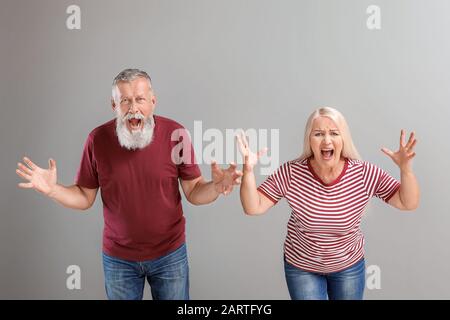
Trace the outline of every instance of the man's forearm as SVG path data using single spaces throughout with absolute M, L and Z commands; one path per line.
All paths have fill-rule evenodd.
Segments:
M 89 208 L 92 204 L 86 195 L 83 191 L 78 185 L 64 186 L 57 184 L 52 192 L 48 195 L 51 199 L 60 204 L 64 206 L 69 208 L 81 210 L 85 210 Z
M 210 203 L 214 201 L 218 198 L 219 194 L 220 193 L 216 191 L 213 181 L 207 182 L 203 181 L 199 181 L 191 192 L 188 199 L 190 203 L 191 203 L 195 205 L 201 205 Z

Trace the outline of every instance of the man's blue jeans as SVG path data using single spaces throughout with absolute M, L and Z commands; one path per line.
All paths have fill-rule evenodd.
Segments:
M 365 259 L 361 260 L 348 268 L 338 272 L 325 274 L 309 272 L 300 269 L 296 267 L 284 260 L 285 271 L 285 275 L 289 292 L 292 300 L 324 300 L 328 299 L 333 300 L 362 300 L 365 286 Z
M 115 300 L 141 300 L 143 297 L 143 292 L 146 278 L 150 286 L 153 300 L 189 300 L 189 273 L 186 244 L 182 246 L 166 255 L 156 259 L 139 262 L 128 261 L 112 257 L 103 253 L 103 262 L 105 281 L 105 288 L 108 299 Z

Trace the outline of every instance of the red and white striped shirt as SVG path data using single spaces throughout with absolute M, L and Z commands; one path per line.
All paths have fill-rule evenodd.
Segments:
M 400 183 L 384 171 L 371 163 L 356 160 L 346 159 L 343 171 L 334 182 L 326 184 L 315 174 L 308 159 L 297 159 L 285 163 L 280 167 L 259 186 L 258 190 L 276 204 L 284 196 L 292 210 L 288 225 L 287 235 L 284 246 L 284 251 L 287 262 L 303 270 L 319 273 L 330 273 L 339 271 L 349 267 L 364 257 L 364 237 L 360 228 L 361 219 L 365 208 L 371 197 L 375 196 L 387 202 L 400 187 Z

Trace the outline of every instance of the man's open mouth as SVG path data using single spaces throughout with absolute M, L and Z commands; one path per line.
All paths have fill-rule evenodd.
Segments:
M 327 160 L 332 159 L 332 158 L 334 154 L 334 150 L 332 149 L 321 149 L 322 158 L 325 160 Z
M 129 125 L 132 130 L 136 130 L 140 129 L 142 121 L 141 119 L 131 118 L 133 119 L 128 119 L 128 121 Z

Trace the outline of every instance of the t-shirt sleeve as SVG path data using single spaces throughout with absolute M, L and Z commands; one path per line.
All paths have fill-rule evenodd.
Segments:
M 400 182 L 394 178 L 386 172 L 380 168 L 372 164 L 366 164 L 366 176 L 369 180 L 369 190 L 371 190 L 370 195 L 377 197 L 386 202 L 388 202 L 397 191 L 400 187 Z
M 85 143 L 84 149 L 78 171 L 76 176 L 75 183 L 80 186 L 87 188 L 94 189 L 99 187 L 97 167 L 97 163 L 93 151 L 93 136 L 89 135 Z
M 189 133 L 185 128 L 179 128 L 176 135 L 178 139 L 177 140 L 177 144 L 182 147 L 177 151 L 178 155 L 175 157 L 179 159 L 176 160 L 177 164 L 178 176 L 183 180 L 192 180 L 201 176 L 201 171 L 196 161 L 195 153 L 192 144 Z
M 276 203 L 283 197 L 287 194 L 289 186 L 291 176 L 290 171 L 290 166 L 288 161 L 281 166 L 273 173 L 259 186 L 257 190 L 267 197 L 270 200 L 275 203 Z

